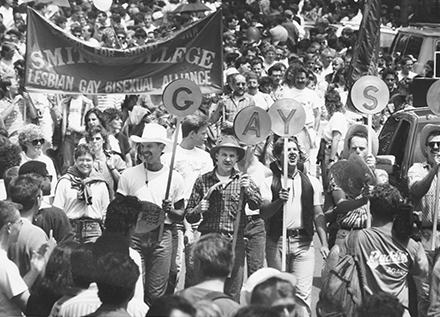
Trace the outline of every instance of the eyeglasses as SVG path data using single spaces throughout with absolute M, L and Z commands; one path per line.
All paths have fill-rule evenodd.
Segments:
M 31 144 L 35 146 L 37 146 L 39 144 L 43 145 L 45 143 L 45 139 L 43 138 L 39 139 L 37 139 L 30 141 Z
M 437 148 L 440 148 L 440 141 L 434 142 L 433 140 L 432 142 L 428 142 L 428 146 L 432 149 L 434 149 L 435 146 L 437 146 Z
M 51 182 L 53 179 L 53 175 L 46 175 L 45 177 L 49 179 Z

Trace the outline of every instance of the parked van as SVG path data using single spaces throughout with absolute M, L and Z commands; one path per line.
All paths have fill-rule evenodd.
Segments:
M 440 51 L 440 24 L 427 24 L 417 23 L 411 26 L 399 29 L 397 34 L 394 39 L 389 52 L 395 57 L 399 56 L 412 55 L 417 60 L 413 67 L 413 71 L 421 75 L 423 74 L 423 68 L 427 61 L 434 60 L 434 51 Z
M 394 186 L 398 188 L 405 197 L 409 197 L 408 182 L 408 169 L 416 162 L 422 162 L 426 160 L 420 149 L 420 132 L 426 124 L 431 124 L 440 125 L 440 117 L 433 114 L 427 106 L 415 109 L 398 111 L 389 117 L 379 135 L 378 168 L 386 169 L 390 177 L 390 183 Z

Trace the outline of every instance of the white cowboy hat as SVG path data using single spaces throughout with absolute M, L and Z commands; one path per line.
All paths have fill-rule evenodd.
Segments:
M 172 141 L 167 138 L 167 133 L 166 129 L 162 126 L 158 124 L 154 123 L 144 124 L 144 129 L 141 137 L 134 135 L 130 137 L 133 142 L 138 143 L 147 143 L 154 142 L 161 143 L 165 145 L 164 152 L 168 152 L 172 150 Z

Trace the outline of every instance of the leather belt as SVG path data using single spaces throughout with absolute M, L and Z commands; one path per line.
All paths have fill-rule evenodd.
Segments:
M 248 222 L 255 221 L 261 219 L 260 215 L 248 215 L 250 216 L 246 216 L 246 218 Z
M 307 230 L 303 228 L 301 229 L 288 229 L 287 232 L 287 236 L 291 236 L 295 237 L 300 236 L 307 235 Z

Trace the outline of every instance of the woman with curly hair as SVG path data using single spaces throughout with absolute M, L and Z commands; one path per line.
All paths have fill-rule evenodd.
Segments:
M 126 168 L 126 164 L 119 155 L 115 154 L 110 150 L 109 139 L 108 140 L 109 134 L 101 125 L 91 127 L 86 136 L 86 140 L 93 150 L 95 157 L 93 165 L 94 169 L 102 175 L 109 187 L 110 201 L 114 198 L 115 193 L 119 179 L 122 173 Z
M 318 164 L 321 163 L 321 172 L 324 188 L 328 187 L 328 172 L 331 166 L 338 160 L 343 148 L 344 140 L 348 127 L 348 121 L 345 115 L 345 108 L 341 101 L 341 97 L 336 89 L 330 89 L 325 95 L 325 103 L 328 113 L 328 123 L 323 130 L 320 149 L 318 155 Z
M 49 197 L 53 199 L 56 184 L 57 180 L 57 175 L 55 167 L 53 161 L 47 156 L 43 152 L 44 146 L 46 142 L 43 129 L 41 127 L 34 124 L 26 124 L 21 130 L 18 137 L 19 144 L 22 150 L 21 155 L 21 165 L 27 162 L 34 160 L 42 162 L 46 164 L 47 171 L 50 173 L 48 175 L 51 179 L 51 192 Z

